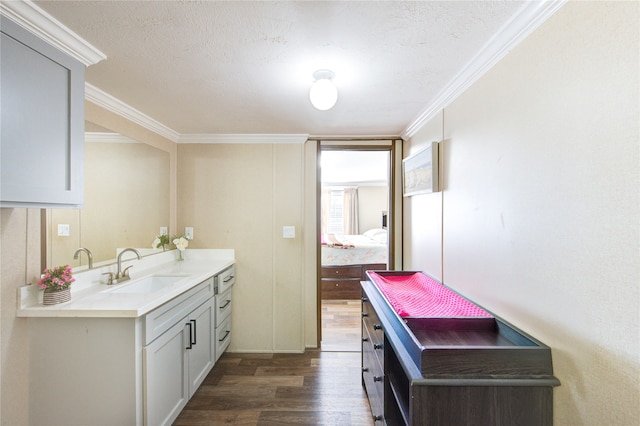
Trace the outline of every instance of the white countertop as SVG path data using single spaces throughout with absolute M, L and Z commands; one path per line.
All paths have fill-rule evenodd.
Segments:
M 177 261 L 177 250 L 161 253 L 138 260 L 122 261 L 122 268 L 133 266 L 130 270 L 131 280 L 109 286 L 103 283 L 103 272 L 116 272 L 116 264 L 73 274 L 76 281 L 71 286 L 71 301 L 55 305 L 42 305 L 42 291 L 36 283 L 18 288 L 18 304 L 17 317 L 123 317 L 134 318 L 144 315 L 188 290 L 210 277 L 224 270 L 235 263 L 234 250 L 213 249 L 209 250 L 187 249 L 185 253 L 185 261 Z M 119 293 L 113 291 L 148 275 L 186 275 L 177 281 L 156 291 L 144 293 Z

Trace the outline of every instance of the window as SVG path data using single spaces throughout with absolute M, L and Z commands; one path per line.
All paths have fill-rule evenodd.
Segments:
M 344 204 L 344 190 L 340 189 L 330 189 L 329 206 L 328 210 L 329 214 L 327 226 L 327 232 L 335 234 L 344 234 L 344 218 L 343 214 Z

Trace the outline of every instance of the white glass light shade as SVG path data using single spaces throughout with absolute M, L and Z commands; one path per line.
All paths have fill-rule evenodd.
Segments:
M 336 104 L 338 95 L 337 89 L 330 78 L 319 78 L 312 84 L 309 95 L 312 105 L 319 110 L 327 110 L 331 108 Z

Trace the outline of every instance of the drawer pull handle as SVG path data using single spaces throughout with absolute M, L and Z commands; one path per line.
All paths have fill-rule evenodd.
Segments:
M 369 338 L 367 337 L 363 337 L 362 340 L 362 342 L 368 342 L 369 340 Z
M 193 344 L 192 341 L 192 324 L 193 323 L 189 322 L 185 324 L 189 327 L 189 330 L 188 345 L 186 348 L 187 350 L 192 349 Z
M 373 326 L 374 330 L 380 330 L 382 329 L 382 325 L 380 324 L 374 324 Z
M 362 372 L 368 372 L 369 370 L 369 368 L 367 367 L 362 367 Z
M 375 382 L 379 382 L 383 381 L 383 376 L 373 376 L 373 381 Z
M 229 276 L 224 279 L 223 280 L 224 283 L 226 283 L 230 281 L 234 278 L 234 275 L 231 275 Z
M 196 324 L 196 320 L 190 320 L 190 321 L 193 325 L 193 341 L 190 343 L 193 345 L 197 344 L 197 337 Z
M 362 312 L 362 317 L 367 317 L 370 315 L 368 313 L 364 312 L 363 314 Z
M 377 343 L 373 345 L 374 350 L 379 350 L 383 348 L 383 344 L 379 343 Z
M 228 329 L 225 333 L 225 334 L 220 340 L 219 338 L 219 342 L 223 342 L 228 336 L 230 333 L 230 332 Z
M 370 300 L 366 297 L 363 297 L 361 298 L 362 302 L 367 302 Z
M 373 418 L 374 421 L 379 421 L 383 419 L 384 418 L 380 415 L 374 415 Z
M 231 300 L 226 300 L 226 303 L 218 308 L 220 309 L 221 310 L 227 307 L 231 302 Z

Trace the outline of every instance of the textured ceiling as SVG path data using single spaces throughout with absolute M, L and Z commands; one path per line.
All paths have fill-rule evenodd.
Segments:
M 422 1 L 418 2 L 376 1 L 283 1 L 277 2 L 211 1 L 36 1 L 39 6 L 107 55 L 107 59 L 87 69 L 87 82 L 181 134 L 230 134 L 399 135 L 437 96 L 506 22 L 522 7 L 523 2 L 501 1 Z M 339 96 L 336 106 L 328 111 L 316 111 L 307 98 L 314 70 L 328 68 L 335 72 Z

